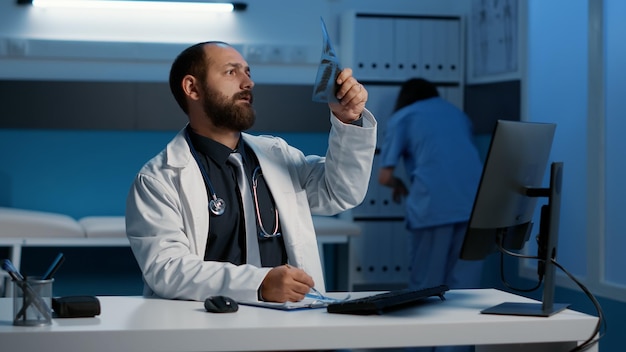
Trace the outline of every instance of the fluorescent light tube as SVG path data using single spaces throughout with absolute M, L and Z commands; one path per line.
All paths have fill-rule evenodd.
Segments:
M 54 8 L 107 9 L 120 9 L 125 10 L 132 9 L 145 10 L 182 11 L 227 12 L 232 12 L 236 7 L 231 3 L 190 2 L 158 1 L 132 1 L 110 0 L 32 0 L 32 6 L 42 8 Z

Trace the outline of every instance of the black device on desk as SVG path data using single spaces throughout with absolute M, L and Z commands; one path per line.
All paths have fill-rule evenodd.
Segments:
M 332 313 L 357 314 L 361 315 L 382 314 L 386 312 L 406 307 L 415 305 L 430 297 L 437 296 L 442 300 L 445 300 L 444 293 L 449 290 L 448 286 L 443 285 L 421 289 L 407 289 L 395 290 L 364 297 L 332 303 L 327 306 L 327 312 Z
M 212 296 L 205 299 L 204 304 L 206 311 L 213 313 L 232 313 L 238 311 L 238 303 L 233 299 L 229 297 L 225 296 Z

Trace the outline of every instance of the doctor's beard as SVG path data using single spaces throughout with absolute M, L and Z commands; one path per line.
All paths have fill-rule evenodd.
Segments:
M 252 105 L 253 97 L 251 91 L 245 91 L 234 94 L 230 99 L 219 92 L 204 85 L 203 108 L 205 113 L 215 126 L 232 130 L 243 131 L 250 129 L 255 124 L 255 111 Z M 238 101 L 245 97 L 249 98 L 250 104 L 243 104 Z

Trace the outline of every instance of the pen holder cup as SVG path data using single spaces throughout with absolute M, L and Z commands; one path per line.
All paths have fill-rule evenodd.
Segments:
M 51 301 L 52 295 L 52 287 L 54 279 L 50 279 L 44 280 L 37 277 L 32 277 L 22 281 L 13 281 L 13 308 L 14 318 L 13 325 L 22 326 L 42 326 L 51 325 L 52 319 Z

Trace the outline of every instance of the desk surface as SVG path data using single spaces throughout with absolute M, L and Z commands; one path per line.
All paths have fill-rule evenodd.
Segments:
M 205 312 L 202 302 L 162 300 L 137 297 L 99 297 L 103 313 L 95 318 L 55 319 L 49 327 L 20 327 L 12 325 L 12 302 L 10 298 L 0 298 L 0 343 L 5 351 L 41 351 L 43 346 L 55 346 L 54 351 L 243 351 L 390 347 L 467 344 L 484 345 L 543 343 L 587 340 L 594 328 L 598 318 L 570 310 L 566 310 L 548 318 L 488 315 L 480 314 L 480 310 L 504 302 L 533 302 L 525 298 L 492 289 L 475 290 L 454 290 L 447 292 L 445 301 L 434 298 L 425 304 L 380 316 L 358 316 L 327 313 L 325 309 L 317 309 L 288 312 L 242 305 L 236 314 L 214 314 Z M 537 345 L 528 350 L 540 350 Z M 576 346 L 570 342 L 568 348 Z

